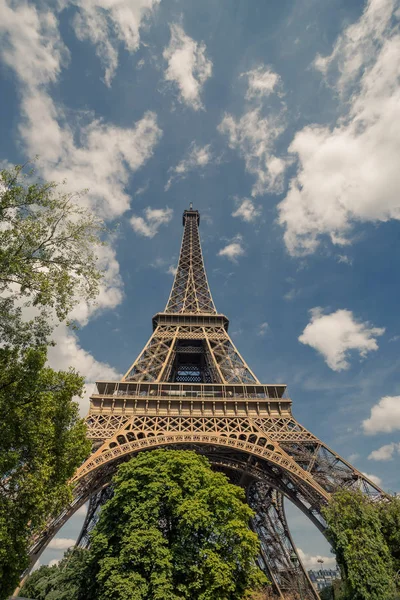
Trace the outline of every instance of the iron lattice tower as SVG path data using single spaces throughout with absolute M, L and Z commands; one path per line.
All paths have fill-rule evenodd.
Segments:
M 74 501 L 35 539 L 31 549 L 32 566 L 54 535 L 79 507 L 88 502 L 88 511 L 78 542 L 82 546 L 88 545 L 88 534 L 96 522 L 101 506 L 112 492 L 109 484 L 117 466 L 137 452 L 159 447 L 183 447 L 193 449 L 208 456 L 214 467 L 227 473 L 232 481 L 245 487 L 249 502 L 256 512 L 252 525 L 261 540 L 260 565 L 270 578 L 277 598 L 296 597 L 312 600 L 319 598 L 310 581 L 291 537 L 284 509 L 284 498 L 290 499 L 323 534 L 327 527 L 320 511 L 337 488 L 356 488 L 371 496 L 383 496 L 384 492 L 300 424 L 292 415 L 291 401 L 283 384 L 261 384 L 244 360 L 228 334 L 229 319 L 216 311 L 209 287 L 203 261 L 199 233 L 200 214 L 191 208 L 183 213 L 184 232 L 177 271 L 166 309 L 153 317 L 153 333 L 142 352 L 120 381 L 98 381 L 87 418 L 88 434 L 93 443 L 93 452 L 77 471 L 73 479 Z M 293 552 L 298 558 L 293 563 Z

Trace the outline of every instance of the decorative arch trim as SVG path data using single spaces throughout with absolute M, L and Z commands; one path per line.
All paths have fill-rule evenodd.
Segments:
M 128 441 L 121 431 L 111 440 L 116 446 L 106 448 L 102 447 L 90 457 L 86 461 L 77 471 L 71 482 L 75 484 L 95 470 L 128 454 L 133 454 L 145 449 L 192 443 L 212 445 L 240 450 L 278 466 L 305 483 L 315 490 L 325 501 L 330 499 L 330 494 L 317 483 L 311 474 L 299 467 L 294 460 L 281 450 L 276 443 L 258 444 L 259 440 L 266 437 L 260 436 L 255 443 L 245 440 L 225 436 L 199 432 L 193 433 L 178 433 L 174 432 Z M 123 438 L 118 441 L 118 437 Z

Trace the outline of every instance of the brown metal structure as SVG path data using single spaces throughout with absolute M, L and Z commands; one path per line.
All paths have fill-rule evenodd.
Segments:
M 301 425 L 292 415 L 292 403 L 283 384 L 261 384 L 238 351 L 228 333 L 229 320 L 216 310 L 206 277 L 199 236 L 200 214 L 191 208 L 183 213 L 184 232 L 177 271 L 166 309 L 153 317 L 153 334 L 142 352 L 120 381 L 99 381 L 92 397 L 87 421 L 89 437 L 93 440 L 93 452 L 74 475 L 74 500 L 57 518 L 51 521 L 32 546 L 31 559 L 34 564 L 53 536 L 80 506 L 89 501 L 88 512 L 79 540 L 83 546 L 88 544 L 88 535 L 96 520 L 102 504 L 109 496 L 111 479 L 118 465 L 138 452 L 160 447 L 191 448 L 209 457 L 214 467 L 227 473 L 233 481 L 245 487 L 249 501 L 257 513 L 252 524 L 261 541 L 260 565 L 270 577 L 277 598 L 300 598 L 314 600 L 319 598 L 310 581 L 290 535 L 284 509 L 284 498 L 290 499 L 324 534 L 326 525 L 320 511 L 337 488 L 361 488 L 365 494 L 378 497 L 384 494 L 378 487 Z

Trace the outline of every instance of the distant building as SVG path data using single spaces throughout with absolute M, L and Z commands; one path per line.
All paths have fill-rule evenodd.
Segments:
M 309 570 L 308 573 L 311 581 L 317 591 L 321 590 L 328 586 L 332 585 L 333 581 L 341 578 L 338 566 L 336 569 L 331 569 Z

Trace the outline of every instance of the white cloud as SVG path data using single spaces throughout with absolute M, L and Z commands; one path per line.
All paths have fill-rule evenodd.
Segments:
M 177 271 L 177 266 L 173 265 L 170 265 L 167 271 L 167 273 L 172 275 L 175 276 Z
M 82 348 L 77 335 L 63 323 L 54 330 L 53 337 L 56 345 L 48 348 L 48 365 L 57 370 L 67 370 L 71 367 L 75 368 L 86 380 L 84 393 L 82 398 L 75 398 L 79 404 L 81 417 L 85 416 L 89 408 L 89 397 L 93 391 L 94 381 L 101 379 L 119 380 L 122 375 L 115 369 L 108 364 L 97 360 L 91 353 Z M 85 327 L 89 320 L 104 311 L 116 308 L 122 302 L 123 294 L 122 281 L 119 274 L 119 265 L 116 259 L 114 250 L 109 245 L 98 248 L 98 266 L 105 274 L 100 286 L 100 291 L 95 304 L 90 305 L 85 302 L 79 303 L 72 311 L 70 317 L 80 325 Z
M 233 238 L 234 239 L 218 252 L 218 256 L 222 256 L 226 257 L 233 262 L 237 262 L 237 258 L 244 255 L 245 251 L 242 245 L 242 236 L 238 234 Z
M 253 201 L 247 198 L 242 199 L 244 200 L 239 200 L 239 204 L 236 210 L 232 214 L 233 217 L 237 217 L 241 218 L 244 222 L 252 222 L 256 221 L 261 214 L 261 207 L 255 205 Z
M 89 304 L 85 302 L 80 302 L 73 310 L 70 315 L 70 318 L 76 321 L 82 326 L 86 325 L 89 319 L 106 310 L 114 309 L 122 302 L 123 296 L 123 283 L 119 271 L 119 264 L 116 258 L 116 251 L 111 245 L 108 246 L 101 246 L 96 249 L 97 259 L 97 266 L 103 275 L 99 288 L 99 293 L 94 304 Z M 111 238 L 110 244 L 113 242 Z
M 87 189 L 89 193 L 83 198 L 93 208 L 97 209 L 103 217 L 112 219 L 122 214 L 130 207 L 130 196 L 124 191 L 131 174 L 138 169 L 153 155 L 153 150 L 161 135 L 155 113 L 148 112 L 131 127 L 123 129 L 97 120 L 81 125 L 76 129 L 65 122 L 61 126 L 62 114 L 55 106 L 50 97 L 42 92 L 38 92 L 31 95 L 26 96 L 23 102 L 24 122 L 19 128 L 28 155 L 32 156 L 38 152 L 40 156 L 39 166 L 46 179 L 59 181 L 66 180 L 66 191 L 73 191 Z M 75 134 L 79 130 L 78 142 Z
M 263 117 L 263 98 L 277 92 L 277 87 L 280 82 L 280 77 L 269 68 L 262 65 L 257 68 L 241 74 L 248 77 L 248 85 L 245 97 L 247 101 L 248 110 L 239 118 L 235 118 L 232 114 L 226 113 L 218 127 L 219 132 L 228 136 L 228 143 L 230 148 L 238 150 L 240 156 L 244 159 L 246 170 L 257 178 L 252 190 L 252 197 L 271 192 L 279 193 L 283 190 L 284 172 L 288 163 L 288 159 L 276 156 L 274 148 L 277 139 L 285 129 L 282 108 L 278 111 L 269 107 L 268 116 Z M 256 103 L 251 101 L 257 99 Z
M 293 288 L 284 294 L 284 299 L 288 301 L 292 301 L 293 300 L 298 296 L 300 292 L 294 288 Z
M 370 474 L 363 472 L 362 474 L 373 482 L 375 485 L 380 486 L 382 485 L 382 481 L 380 477 L 376 476 L 377 475 Z
M 400 36 L 392 20 L 395 4 L 392 0 L 370 0 L 363 15 L 357 23 L 349 27 L 339 39 L 330 58 L 317 59 L 317 66 L 328 74 L 335 70 L 336 90 L 347 95 L 343 98 L 343 114 L 333 128 L 317 125 L 307 126 L 296 134 L 288 150 L 298 161 L 297 174 L 292 178 L 286 198 L 278 205 L 280 224 L 285 228 L 284 239 L 289 252 L 294 255 L 303 255 L 315 251 L 322 236 L 329 236 L 333 244 L 350 243 L 349 236 L 356 222 L 382 222 L 392 219 L 400 219 L 400 170 L 397 165 L 400 147 Z
M 50 560 L 50 561 L 48 565 L 50 567 L 58 565 L 58 564 L 60 561 L 60 559 L 54 559 Z
M 50 367 L 56 370 L 67 370 L 72 367 L 82 375 L 86 380 L 84 392 L 82 398 L 77 397 L 73 398 L 79 403 L 79 408 L 80 416 L 83 417 L 87 415 L 89 408 L 89 398 L 93 391 L 95 381 L 108 379 L 113 381 L 121 379 L 121 374 L 114 368 L 108 364 L 97 360 L 90 352 L 81 347 L 78 337 L 63 324 L 60 324 L 52 336 L 57 345 L 49 348 L 48 353 L 48 363 Z
M 59 34 L 57 19 L 52 12 L 43 10 L 39 12 L 34 6 L 23 2 L 17 4 L 9 5 L 6 0 L 0 0 L 0 19 L 1 53 L 4 62 L 15 71 L 20 80 L 31 86 L 35 86 L 56 81 L 61 69 L 62 65 L 66 64 L 69 58 L 69 51 L 63 43 Z
M 368 0 L 364 12 L 361 18 L 353 24 L 347 27 L 343 33 L 338 37 L 331 55 L 324 57 L 317 55 L 313 65 L 327 77 L 329 72 L 333 68 L 338 79 L 336 83 L 339 90 L 343 93 L 348 86 L 366 65 L 373 64 L 374 58 L 391 26 L 391 20 L 395 10 L 396 2 L 392 0 Z
M 136 233 L 145 237 L 152 238 L 156 235 L 160 226 L 170 222 L 173 214 L 173 210 L 167 207 L 164 209 L 154 209 L 147 207 L 144 212 L 145 217 L 133 215 L 130 220 L 132 227 Z
M 135 191 L 134 195 L 137 196 L 143 195 L 147 190 L 148 190 L 150 181 L 147 181 L 144 185 L 140 187 Z
M 127 129 L 106 124 L 99 120 L 91 120 L 88 114 L 78 114 L 74 123 L 68 122 L 63 108 L 55 104 L 46 89 L 46 84 L 55 82 L 68 58 L 68 51 L 62 42 L 58 30 L 56 17 L 51 13 L 24 4 L 11 8 L 4 0 L 0 0 L 0 32 L 4 38 L 0 52 L 7 65 L 14 70 L 21 84 L 21 105 L 23 120 L 18 127 L 26 154 L 30 157 L 40 154 L 38 166 L 45 179 L 59 181 L 66 179 L 66 191 L 89 190 L 83 201 L 88 203 L 105 218 L 116 218 L 129 208 L 130 200 L 124 189 L 132 172 L 136 171 L 152 156 L 153 150 L 161 135 L 155 113 L 147 112 L 140 120 Z
M 312 569 L 316 570 L 317 569 L 325 568 L 327 569 L 336 567 L 336 560 L 334 555 L 330 556 L 315 555 L 311 555 L 305 552 L 300 548 L 298 548 L 298 553 L 302 563 L 307 570 Z M 318 561 L 320 560 L 324 561 L 322 565 Z
M 150 265 L 150 266 L 160 270 L 167 274 L 169 274 L 175 276 L 177 269 L 176 263 L 172 262 L 171 264 L 172 259 L 157 257 Z
M 338 255 L 337 258 L 338 262 L 341 263 L 347 264 L 352 266 L 353 260 L 346 255 Z
M 363 428 L 366 434 L 374 434 L 380 432 L 389 433 L 400 429 L 400 396 L 385 396 L 380 399 L 378 403 L 371 408 L 371 413 L 369 418 L 363 421 Z
M 360 458 L 360 455 L 357 453 L 353 453 L 349 455 L 347 459 L 349 463 L 353 464 L 354 463 Z
M 262 118 L 261 108 L 255 108 L 245 113 L 240 119 L 235 119 L 231 114 L 226 114 L 218 127 L 219 133 L 228 135 L 228 143 L 230 148 L 237 149 L 245 162 L 246 170 L 257 178 L 252 190 L 252 196 L 257 196 L 269 192 L 279 193 L 283 188 L 283 178 L 286 165 L 286 160 L 275 155 L 274 148 L 275 141 L 284 130 L 281 117 L 272 115 Z
M 74 125 L 68 123 L 63 108 L 56 106 L 47 91 L 46 85 L 56 82 L 62 68 L 67 62 L 69 54 L 60 37 L 56 18 L 53 14 L 23 3 L 10 5 L 0 0 L 0 33 L 2 37 L 1 54 L 7 65 L 15 71 L 20 83 L 23 122 L 20 126 L 20 134 L 28 157 L 39 153 L 41 160 L 38 166 L 46 179 L 59 181 L 67 178 L 66 192 L 89 188 L 89 193 L 82 199 L 105 218 L 114 218 L 129 208 L 130 200 L 124 189 L 132 172 L 141 167 L 150 156 L 161 134 L 154 113 L 148 113 L 132 127 L 125 129 L 105 124 L 98 120 L 88 121 L 87 115 L 77 115 L 78 119 Z M 110 365 L 97 361 L 92 354 L 82 348 L 77 337 L 64 323 L 56 328 L 53 336 L 57 346 L 49 347 L 48 360 L 51 368 L 63 370 L 73 367 L 83 375 L 88 382 L 106 378 L 119 379 L 121 375 Z M 99 268 L 105 273 L 95 305 L 90 306 L 84 302 L 75 307 L 71 315 L 80 325 L 86 325 L 89 319 L 104 310 L 115 308 L 122 301 L 122 284 L 115 252 L 111 247 L 100 247 L 97 251 Z M 84 399 L 79 400 L 82 415 L 87 412 L 88 400 L 93 384 L 87 383 Z M 114 2 L 112 6 L 118 5 L 122 7 L 123 3 Z M 23 309 L 30 312 L 32 307 Z
M 259 327 L 259 329 L 257 333 L 258 336 L 265 336 L 269 329 L 269 325 L 267 322 L 263 322 Z
M 188 156 L 181 160 L 176 167 L 169 169 L 173 172 L 165 187 L 165 192 L 169 189 L 174 179 L 182 179 L 186 177 L 187 173 L 198 168 L 203 168 L 208 165 L 212 158 L 211 147 L 209 144 L 202 147 L 198 146 L 195 142 L 192 142 L 189 148 Z
M 165 73 L 165 80 L 177 83 L 179 90 L 180 101 L 186 104 L 196 110 L 203 108 L 200 96 L 205 81 L 211 76 L 212 70 L 212 61 L 206 57 L 206 48 L 205 44 L 196 42 L 186 34 L 181 26 L 177 24 L 170 25 L 171 36 L 169 45 L 164 49 L 163 56 L 168 63 Z
M 248 77 L 248 88 L 246 94 L 246 99 L 250 100 L 253 98 L 261 98 L 264 96 L 268 96 L 275 91 L 275 89 L 280 81 L 279 75 L 271 70 L 271 69 L 262 65 L 248 72 L 241 74 Z
M 97 54 L 106 69 L 104 79 L 109 87 L 118 65 L 118 44 L 123 43 L 126 50 L 131 53 L 135 52 L 139 47 L 140 41 L 140 31 L 161 0 L 103 0 L 71 0 L 71 4 L 75 4 L 78 9 L 74 19 L 74 27 L 77 37 L 82 40 L 87 39 L 95 45 Z
M 65 550 L 75 545 L 75 540 L 68 538 L 57 538 L 57 537 L 52 539 L 49 543 L 47 547 L 48 549 Z
M 382 461 L 387 461 L 392 459 L 395 452 L 400 454 L 400 443 L 392 443 L 385 445 L 376 450 L 372 451 L 368 457 L 369 460 Z
M 310 346 L 322 354 L 327 364 L 332 370 L 337 371 L 348 369 L 350 365 L 348 359 L 350 351 L 357 351 L 361 357 L 365 357 L 369 352 L 378 350 L 376 338 L 384 333 L 384 328 L 371 327 L 368 322 L 364 323 L 357 321 L 350 310 L 341 309 L 329 314 L 323 314 L 322 308 L 316 307 L 311 310 L 311 320 L 298 339 L 302 343 Z

